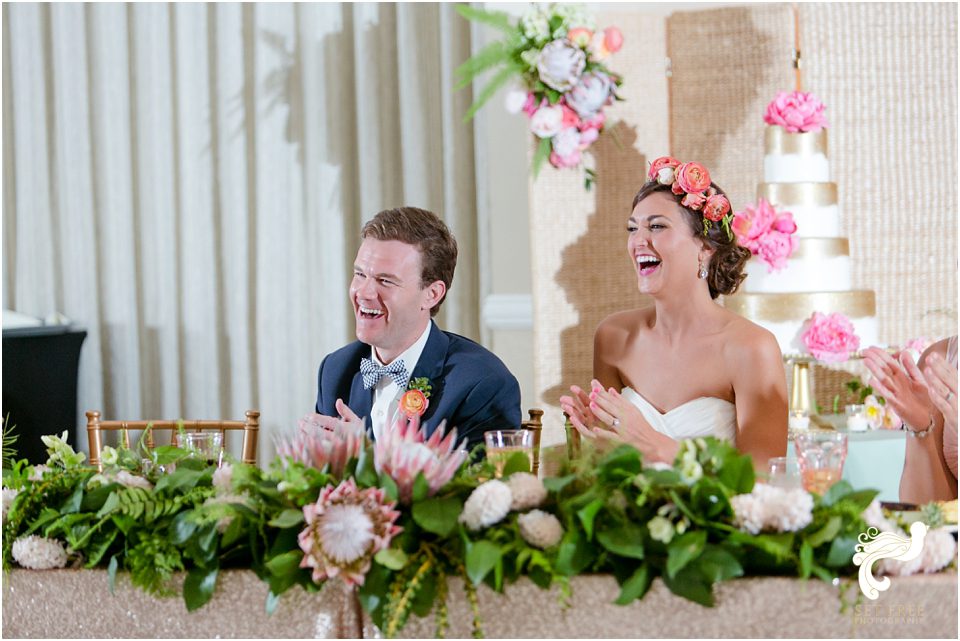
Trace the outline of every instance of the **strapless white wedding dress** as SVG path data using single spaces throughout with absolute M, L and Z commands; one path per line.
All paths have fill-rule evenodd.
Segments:
M 680 405 L 663 414 L 632 388 L 626 386 L 620 394 L 638 408 L 644 417 L 655 430 L 677 440 L 699 437 L 713 436 L 730 442 L 735 446 L 737 430 L 735 405 L 728 401 L 714 397 L 699 397 Z

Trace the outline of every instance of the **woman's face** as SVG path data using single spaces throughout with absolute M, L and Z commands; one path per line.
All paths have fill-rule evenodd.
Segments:
M 638 203 L 628 220 L 628 251 L 637 274 L 639 292 L 654 295 L 665 292 L 689 290 L 697 281 L 700 258 L 706 264 L 710 257 L 701 240 L 693 235 L 680 206 L 670 194 L 663 192 L 654 192 Z

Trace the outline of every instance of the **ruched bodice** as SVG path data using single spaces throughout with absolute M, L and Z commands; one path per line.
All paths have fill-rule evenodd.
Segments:
M 729 441 L 735 445 L 737 429 L 736 420 L 736 409 L 734 403 L 715 397 L 699 397 L 674 408 L 663 414 L 632 388 L 626 387 L 621 391 L 622 395 L 639 409 L 645 418 L 655 430 L 677 440 L 689 438 L 712 436 Z

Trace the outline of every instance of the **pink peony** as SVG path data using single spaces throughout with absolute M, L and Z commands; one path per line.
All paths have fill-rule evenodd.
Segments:
M 598 111 L 590 117 L 582 120 L 580 125 L 581 131 L 590 130 L 588 129 L 598 130 L 602 129 L 604 125 L 606 117 L 602 111 Z
M 539 104 L 536 102 L 536 98 L 534 92 L 529 92 L 522 108 L 522 110 L 528 117 L 532 117 L 539 107 L 549 102 L 543 98 Z
M 575 128 L 580 126 L 581 121 L 580 117 L 575 110 L 570 107 L 569 105 L 561 103 L 563 114 L 561 125 L 562 129 L 565 130 L 569 128 Z
M 847 360 L 851 353 L 859 349 L 860 339 L 856 334 L 852 322 L 844 315 L 836 312 L 826 315 L 820 312 L 814 312 L 804 324 L 800 337 L 803 344 L 814 357 L 824 362 L 839 362 Z
M 788 258 L 796 249 L 798 245 L 798 240 L 792 236 L 775 231 L 770 231 L 758 241 L 756 255 L 768 265 L 768 272 L 780 271 L 786 266 Z
M 414 481 L 421 472 L 428 481 L 430 497 L 448 483 L 467 456 L 467 452 L 456 447 L 457 429 L 452 429 L 445 437 L 443 423 L 427 438 L 417 415 L 412 418 L 398 417 L 392 428 L 375 441 L 374 448 L 375 469 L 390 476 L 397 485 L 401 503 L 408 504 L 412 501 Z
M 563 127 L 564 113 L 563 108 L 559 105 L 542 106 L 531 116 L 530 127 L 531 131 L 539 138 L 551 138 L 555 135 L 560 132 Z
M 701 193 L 711 186 L 711 182 L 709 171 L 701 164 L 696 162 L 687 162 L 681 164 L 676 170 L 676 183 L 685 193 Z
M 744 210 L 735 213 L 731 226 L 739 244 L 748 249 L 766 263 L 770 272 L 782 269 L 799 244 L 793 236 L 797 228 L 791 212 L 779 212 L 767 201 L 761 198 L 756 206 L 747 205 Z
M 581 161 L 581 153 L 579 149 L 566 156 L 562 156 L 553 151 L 548 158 L 551 165 L 557 168 L 570 168 L 578 166 Z
M 580 148 L 585 149 L 599 138 L 599 131 L 596 129 L 590 128 L 581 130 L 580 135 Z
M 658 158 L 651 163 L 651 166 L 648 172 L 648 179 L 652 180 L 657 179 L 660 170 L 666 167 L 672 168 L 676 168 L 680 166 L 680 161 L 672 157 L 666 156 Z
M 805 132 L 816 132 L 828 126 L 824 113 L 825 106 L 814 94 L 796 91 L 790 93 L 784 92 L 778 92 L 774 99 L 769 104 L 764 115 L 764 121 L 770 125 L 780 126 L 790 133 Z
M 358 489 L 353 479 L 349 478 L 335 488 L 330 484 L 321 491 L 317 502 L 302 507 L 306 525 L 298 536 L 298 543 L 304 554 L 300 568 L 313 568 L 312 579 L 317 584 L 339 575 L 347 585 L 362 585 L 375 553 L 390 546 L 391 539 L 403 529 L 395 524 L 401 513 L 395 509 L 395 503 L 385 501 L 385 492 L 380 488 Z

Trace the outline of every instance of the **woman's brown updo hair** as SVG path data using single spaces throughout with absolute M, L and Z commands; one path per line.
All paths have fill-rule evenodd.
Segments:
M 673 197 L 679 208 L 683 211 L 693 236 L 705 240 L 714 251 L 709 263 L 707 281 L 711 298 L 715 299 L 720 295 L 729 295 L 734 293 L 745 278 L 744 265 L 751 255 L 749 250 L 737 244 L 735 237 L 730 239 L 720 223 L 710 223 L 708 234 L 704 235 L 704 218 L 701 212 L 684 207 L 668 185 L 663 185 L 654 179 L 645 183 L 634 198 L 631 211 L 636 208 L 637 204 L 653 193 L 663 191 Z M 727 195 L 714 183 L 710 183 L 718 194 Z

